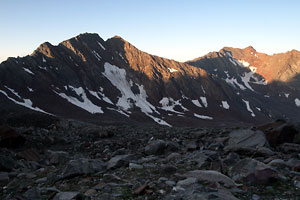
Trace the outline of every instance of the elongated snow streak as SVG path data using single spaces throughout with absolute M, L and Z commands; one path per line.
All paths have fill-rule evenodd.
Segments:
M 208 120 L 212 120 L 213 118 L 209 116 L 201 115 L 194 113 L 194 116 L 198 118 Z
M 15 95 L 24 101 L 22 102 L 20 102 L 14 99 L 9 96 L 8 95 L 5 91 L 0 90 L 0 93 L 4 94 L 8 99 L 19 105 L 23 106 L 32 110 L 40 112 L 51 115 L 53 115 L 47 112 L 46 112 L 43 110 L 37 107 L 33 107 L 33 104 L 31 100 L 29 99 L 24 99 L 19 96 L 17 92 L 16 92 L 12 89 L 9 88 L 5 86 L 8 89 Z
M 248 101 L 242 99 L 245 103 L 248 111 L 250 112 L 252 117 L 255 117 L 255 115 L 253 111 L 250 106 L 249 101 Z

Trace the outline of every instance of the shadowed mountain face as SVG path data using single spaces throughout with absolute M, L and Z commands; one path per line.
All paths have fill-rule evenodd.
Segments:
M 256 52 L 251 46 L 245 49 L 224 48 L 219 52 L 210 53 L 203 57 L 184 63 L 155 56 L 142 52 L 118 36 L 105 41 L 96 34 L 83 34 L 65 41 L 56 46 L 46 42 L 41 45 L 29 56 L 21 58 L 11 58 L 0 64 L 0 104 L 2 111 L 22 112 L 34 111 L 52 115 L 91 121 L 98 123 L 120 123 L 157 124 L 169 126 L 229 125 L 234 123 L 261 123 L 277 118 L 298 119 L 300 110 L 299 75 L 300 65 L 299 52 L 293 51 L 287 53 L 270 56 Z

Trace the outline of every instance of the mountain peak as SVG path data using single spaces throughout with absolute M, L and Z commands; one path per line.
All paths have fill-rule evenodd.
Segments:
M 253 52 L 256 52 L 256 50 L 253 46 L 249 46 L 245 48 L 244 49 L 244 50 L 248 50 L 249 52 L 249 50 Z
M 51 53 L 53 48 L 55 47 L 49 42 L 45 42 L 41 44 L 31 55 L 35 55 L 39 53 L 41 53 L 47 56 L 48 57 L 53 57 L 52 53 Z

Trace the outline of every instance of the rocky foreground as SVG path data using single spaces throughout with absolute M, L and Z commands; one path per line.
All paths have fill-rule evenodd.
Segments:
M 21 200 L 48 199 L 60 200 L 77 199 L 165 199 L 169 200 L 178 199 L 223 199 L 227 200 L 244 199 L 300 199 L 300 146 L 299 127 L 279 121 L 264 126 L 247 128 L 177 128 L 122 126 L 110 126 L 104 127 L 76 121 L 66 120 L 55 120 L 50 123 L 33 126 L 24 124 L 4 125 L 0 127 L 0 199 L 17 199 Z

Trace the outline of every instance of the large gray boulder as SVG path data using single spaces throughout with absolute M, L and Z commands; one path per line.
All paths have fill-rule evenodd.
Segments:
M 107 163 L 107 169 L 115 169 L 121 167 L 127 167 L 129 164 L 129 155 L 119 155 L 112 157 Z
M 258 130 L 245 129 L 243 130 L 236 130 L 232 131 L 229 135 L 228 145 L 225 148 L 225 150 L 232 150 L 249 149 L 253 148 L 254 149 L 258 149 L 262 147 L 269 147 L 268 141 L 267 140 L 263 132 Z
M 149 143 L 145 148 L 145 153 L 149 155 L 159 155 L 164 154 L 165 150 L 167 146 L 166 142 L 162 140 L 155 140 L 151 142 L 150 141 L 150 145 Z
M 245 158 L 234 165 L 229 171 L 229 175 L 233 180 L 243 182 L 247 182 L 253 184 L 268 184 L 278 179 L 278 174 L 276 170 L 269 166 L 263 163 L 253 159 L 249 158 Z
M 193 170 L 195 171 L 190 171 L 185 174 L 185 177 L 190 177 L 197 178 L 198 181 L 200 181 L 212 182 L 212 183 L 216 182 L 224 184 L 226 186 L 233 187 L 237 186 L 237 185 L 234 180 L 233 180 L 227 176 L 217 171 L 211 170 Z
M 59 192 L 61 193 L 57 193 L 54 197 L 53 200 L 70 200 L 75 199 L 80 195 L 79 192 Z
M 96 173 L 102 171 L 106 169 L 106 165 L 100 160 L 96 159 L 88 159 L 83 158 L 76 160 L 72 160 L 68 162 L 62 173 L 62 177 L 64 178 L 68 178 L 73 177 L 79 175 Z

